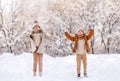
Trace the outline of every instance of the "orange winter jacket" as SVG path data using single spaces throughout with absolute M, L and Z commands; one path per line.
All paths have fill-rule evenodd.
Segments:
M 76 51 L 78 43 L 78 38 L 77 33 L 75 36 L 71 36 L 68 32 L 65 32 L 65 36 L 70 40 L 74 42 L 73 54 L 74 53 L 76 53 Z M 89 54 L 90 50 L 90 47 L 88 41 L 93 35 L 94 34 L 94 30 L 92 29 L 91 28 L 88 35 L 85 34 L 84 37 L 86 48 L 86 49 Z

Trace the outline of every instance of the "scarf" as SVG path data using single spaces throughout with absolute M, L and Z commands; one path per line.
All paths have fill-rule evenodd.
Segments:
M 78 39 L 82 40 L 84 38 L 84 34 L 82 35 L 77 35 Z
M 33 29 L 35 30 L 31 32 L 34 34 L 42 33 L 42 30 L 37 30 Z

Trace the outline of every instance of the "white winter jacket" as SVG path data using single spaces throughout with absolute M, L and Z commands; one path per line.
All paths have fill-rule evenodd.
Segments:
M 45 50 L 45 47 L 44 47 L 46 39 L 49 40 L 54 41 L 54 39 L 53 39 L 47 35 L 43 32 L 42 31 L 41 36 L 42 40 L 37 52 L 43 54 Z M 36 46 L 33 40 L 33 39 L 30 38 L 31 44 L 31 50 L 33 53 L 36 49 Z

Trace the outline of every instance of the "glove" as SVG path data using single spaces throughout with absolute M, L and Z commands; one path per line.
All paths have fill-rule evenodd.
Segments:
M 64 28 L 63 32 L 66 33 L 64 32 L 68 32 L 67 28 Z
M 36 45 L 36 50 L 33 52 L 36 53 L 37 52 L 39 47 L 37 46 Z

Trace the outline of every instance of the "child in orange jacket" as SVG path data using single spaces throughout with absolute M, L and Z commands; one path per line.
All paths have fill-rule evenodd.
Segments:
M 81 67 L 81 60 L 83 62 L 84 70 L 84 76 L 87 77 L 87 58 L 86 53 L 89 53 L 90 51 L 90 47 L 88 43 L 88 40 L 93 36 L 94 32 L 93 28 L 92 30 L 91 28 L 90 31 L 88 35 L 85 34 L 84 31 L 85 30 L 79 29 L 77 34 L 75 36 L 71 36 L 68 32 L 65 32 L 65 36 L 70 40 L 74 42 L 73 54 L 74 52 L 76 55 L 77 69 L 77 77 L 80 77 L 80 73 L 81 69 L 80 71 Z

